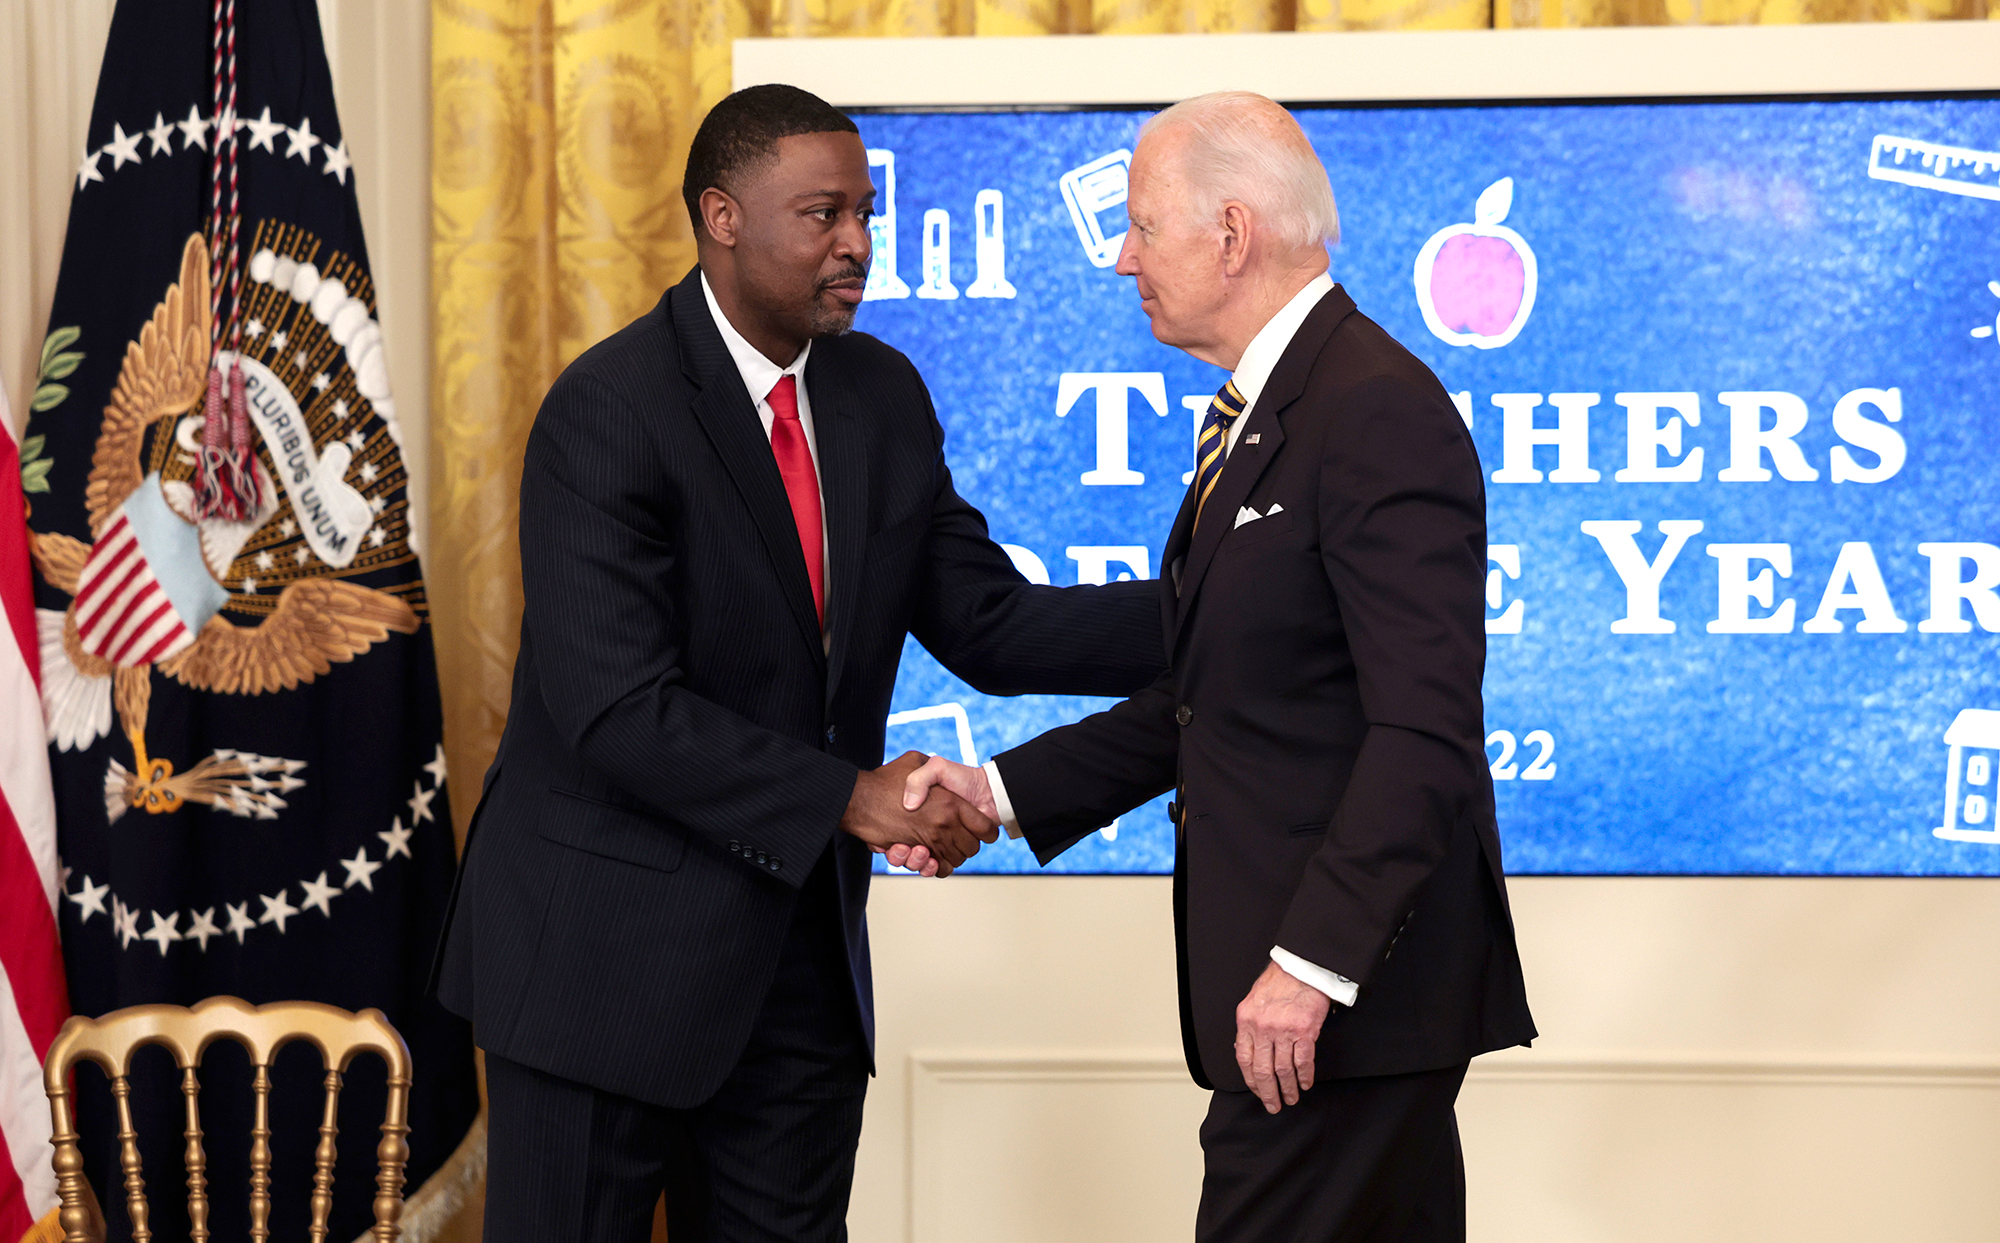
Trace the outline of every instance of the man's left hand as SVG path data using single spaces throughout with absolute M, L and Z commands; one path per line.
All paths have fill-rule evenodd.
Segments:
M 1325 994 L 1295 978 L 1274 963 L 1268 964 L 1236 1011 L 1237 1029 L 1234 1052 L 1245 1081 L 1271 1114 L 1278 1113 L 1282 1105 L 1297 1105 L 1301 1093 L 1313 1086 L 1316 1039 L 1333 1003 Z

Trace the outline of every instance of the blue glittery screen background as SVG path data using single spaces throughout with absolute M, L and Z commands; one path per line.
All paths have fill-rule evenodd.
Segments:
M 1945 840 L 1947 730 L 1965 709 L 2000 709 L 1999 597 L 1982 617 L 1981 552 L 1951 567 L 1970 587 L 1963 633 L 1931 633 L 1933 561 L 1919 544 L 2000 544 L 1999 377 L 2000 204 L 1994 165 L 1941 161 L 1915 185 L 1870 176 L 1871 166 L 1927 173 L 1927 144 L 2000 152 L 2000 100 L 1934 100 L 1297 109 L 1339 200 L 1343 238 L 1331 251 L 1333 278 L 1464 400 L 1487 478 L 1489 540 L 1518 549 L 1518 577 L 1499 570 L 1497 619 L 1519 600 L 1519 632 L 1490 635 L 1485 693 L 1500 824 L 1510 872 L 1615 874 L 2000 874 L 2000 840 Z M 1129 280 L 1091 262 L 1084 234 L 1112 249 L 1124 226 L 1117 168 L 1062 179 L 1134 145 L 1142 111 L 857 113 L 880 191 L 896 178 L 859 327 L 905 350 L 931 386 L 958 490 L 1060 586 L 1091 567 L 1150 576 L 1185 487 L 1195 423 L 1181 399 L 1212 394 L 1225 374 L 1153 340 Z M 1412 267 L 1434 233 L 1473 222 L 1482 191 L 1511 178 L 1503 224 L 1534 255 L 1538 286 L 1518 336 L 1495 349 L 1450 344 L 1426 326 Z M 956 704 L 980 760 L 1108 701 L 978 695 L 909 642 L 888 747 L 963 754 Z M 1597 482 L 1491 482 L 1504 460 L 1500 394 L 1589 393 L 1588 460 Z M 1723 392 L 1783 392 L 1803 401 L 1809 420 L 1792 440 L 1818 479 L 1727 482 L 1732 426 Z M 1705 455 L 1698 482 L 1618 482 L 1628 462 L 1626 393 L 1694 393 L 1699 425 L 1681 425 L 1682 447 Z M 1628 607 L 1626 584 L 1584 522 L 1639 521 L 1638 552 L 1650 561 L 1662 552 L 1661 520 L 1701 522 L 1662 576 L 1658 607 L 1672 634 L 1613 633 Z M 1794 601 L 1789 633 L 1711 633 L 1725 588 L 1711 544 L 1787 544 L 1792 565 L 1747 612 L 1761 618 Z M 1171 834 L 1161 799 L 1070 850 L 1050 872 L 1170 872 Z M 1843 544 L 1867 543 L 1903 633 L 1856 633 L 1860 608 L 1840 611 L 1841 633 L 1807 633 Z M 1833 482 L 1833 450 L 1879 471 L 1878 432 L 1849 443 L 1834 430 L 1835 405 L 1856 389 L 1897 390 L 1901 421 L 1863 402 L 1857 417 L 1900 436 L 1906 460 L 1881 482 Z M 1955 814 L 1961 830 L 1993 830 L 1993 748 L 1963 747 Z M 1127 449 L 1108 463 L 1126 482 L 1083 483 L 1108 464 L 1097 403 L 1124 401 Z M 1023 844 L 1002 841 L 966 871 L 1037 872 Z M 1558 451 L 1544 445 L 1532 464 L 1547 475 Z M 1556 411 L 1544 400 L 1535 422 L 1552 429 Z M 1878 134 L 1915 144 L 1879 151 Z

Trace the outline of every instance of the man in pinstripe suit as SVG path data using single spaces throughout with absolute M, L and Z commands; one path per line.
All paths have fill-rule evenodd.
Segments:
M 871 850 L 916 843 L 947 872 L 996 832 L 993 821 L 943 790 L 912 814 L 901 798 L 914 755 L 876 771 L 903 637 L 912 633 L 952 671 L 987 693 L 1129 694 L 1163 670 L 1156 597 L 1147 583 L 1061 589 L 1028 585 L 953 487 L 924 383 L 900 353 L 850 328 L 866 277 L 873 187 L 855 125 L 813 95 L 761 86 L 723 100 L 695 136 L 684 187 L 701 263 L 646 316 L 583 354 L 550 389 L 528 443 L 521 498 L 525 614 L 509 721 L 479 807 L 440 957 L 440 995 L 486 1049 L 491 1111 L 486 1240 L 647 1240 L 653 1206 L 664 1190 L 673 1240 L 841 1240 L 873 1040 L 865 913 Z

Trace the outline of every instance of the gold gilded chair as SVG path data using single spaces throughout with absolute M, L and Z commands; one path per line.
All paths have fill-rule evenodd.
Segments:
M 412 1064 L 404 1041 L 378 1009 L 353 1013 L 315 1002 L 283 1002 L 254 1007 L 235 997 L 217 996 L 189 1008 L 162 1004 L 130 1007 L 96 1018 L 72 1017 L 60 1031 L 45 1060 L 45 1088 L 52 1109 L 54 1158 L 64 1243 L 103 1243 L 105 1233 L 84 1175 L 69 1090 L 70 1072 L 79 1061 L 93 1061 L 109 1075 L 119 1124 L 120 1168 L 134 1243 L 149 1243 L 148 1207 L 130 1101 L 129 1071 L 134 1050 L 153 1043 L 170 1049 L 180 1070 L 186 1110 L 185 1151 L 192 1242 L 209 1239 L 206 1163 L 198 1105 L 197 1067 L 208 1044 L 229 1037 L 246 1047 L 254 1072 L 249 1216 L 252 1241 L 269 1240 L 271 1148 L 269 1142 L 270 1065 L 279 1047 L 303 1039 L 318 1048 L 326 1071 L 324 1112 L 319 1131 L 311 1209 L 311 1243 L 324 1243 L 329 1230 L 336 1145 L 338 1099 L 344 1073 L 356 1054 L 373 1051 L 387 1063 L 387 1098 L 377 1155 L 373 1243 L 391 1243 L 398 1238 L 407 1148 L 407 1104 Z

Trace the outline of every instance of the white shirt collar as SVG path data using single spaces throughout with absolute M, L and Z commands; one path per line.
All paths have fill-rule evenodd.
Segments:
M 703 272 L 701 283 L 707 306 L 751 398 L 766 438 L 772 435 L 775 414 L 768 400 L 769 394 L 783 376 L 789 374 L 795 377 L 797 411 L 817 478 L 821 469 L 814 421 L 803 373 L 812 348 L 810 339 L 790 365 L 782 368 L 773 363 L 742 336 L 723 313 Z M 830 593 L 835 568 L 832 563 L 829 529 L 822 523 L 822 587 Z M 823 629 L 823 651 L 830 654 L 832 637 L 831 629 Z
M 1245 349 L 1232 376 L 1237 391 L 1244 400 L 1246 414 L 1254 408 L 1275 367 L 1305 319 L 1317 304 L 1335 286 L 1331 276 L 1323 271 L 1296 293 L 1260 330 Z M 1245 421 L 1239 418 L 1232 429 L 1232 444 L 1235 430 Z
M 803 372 L 811 349 L 810 339 L 791 364 L 781 368 L 763 354 L 738 332 L 719 306 L 704 272 L 701 276 L 701 285 L 709 311 L 754 403 L 762 404 L 783 375 L 792 374 L 802 397 L 804 388 Z

